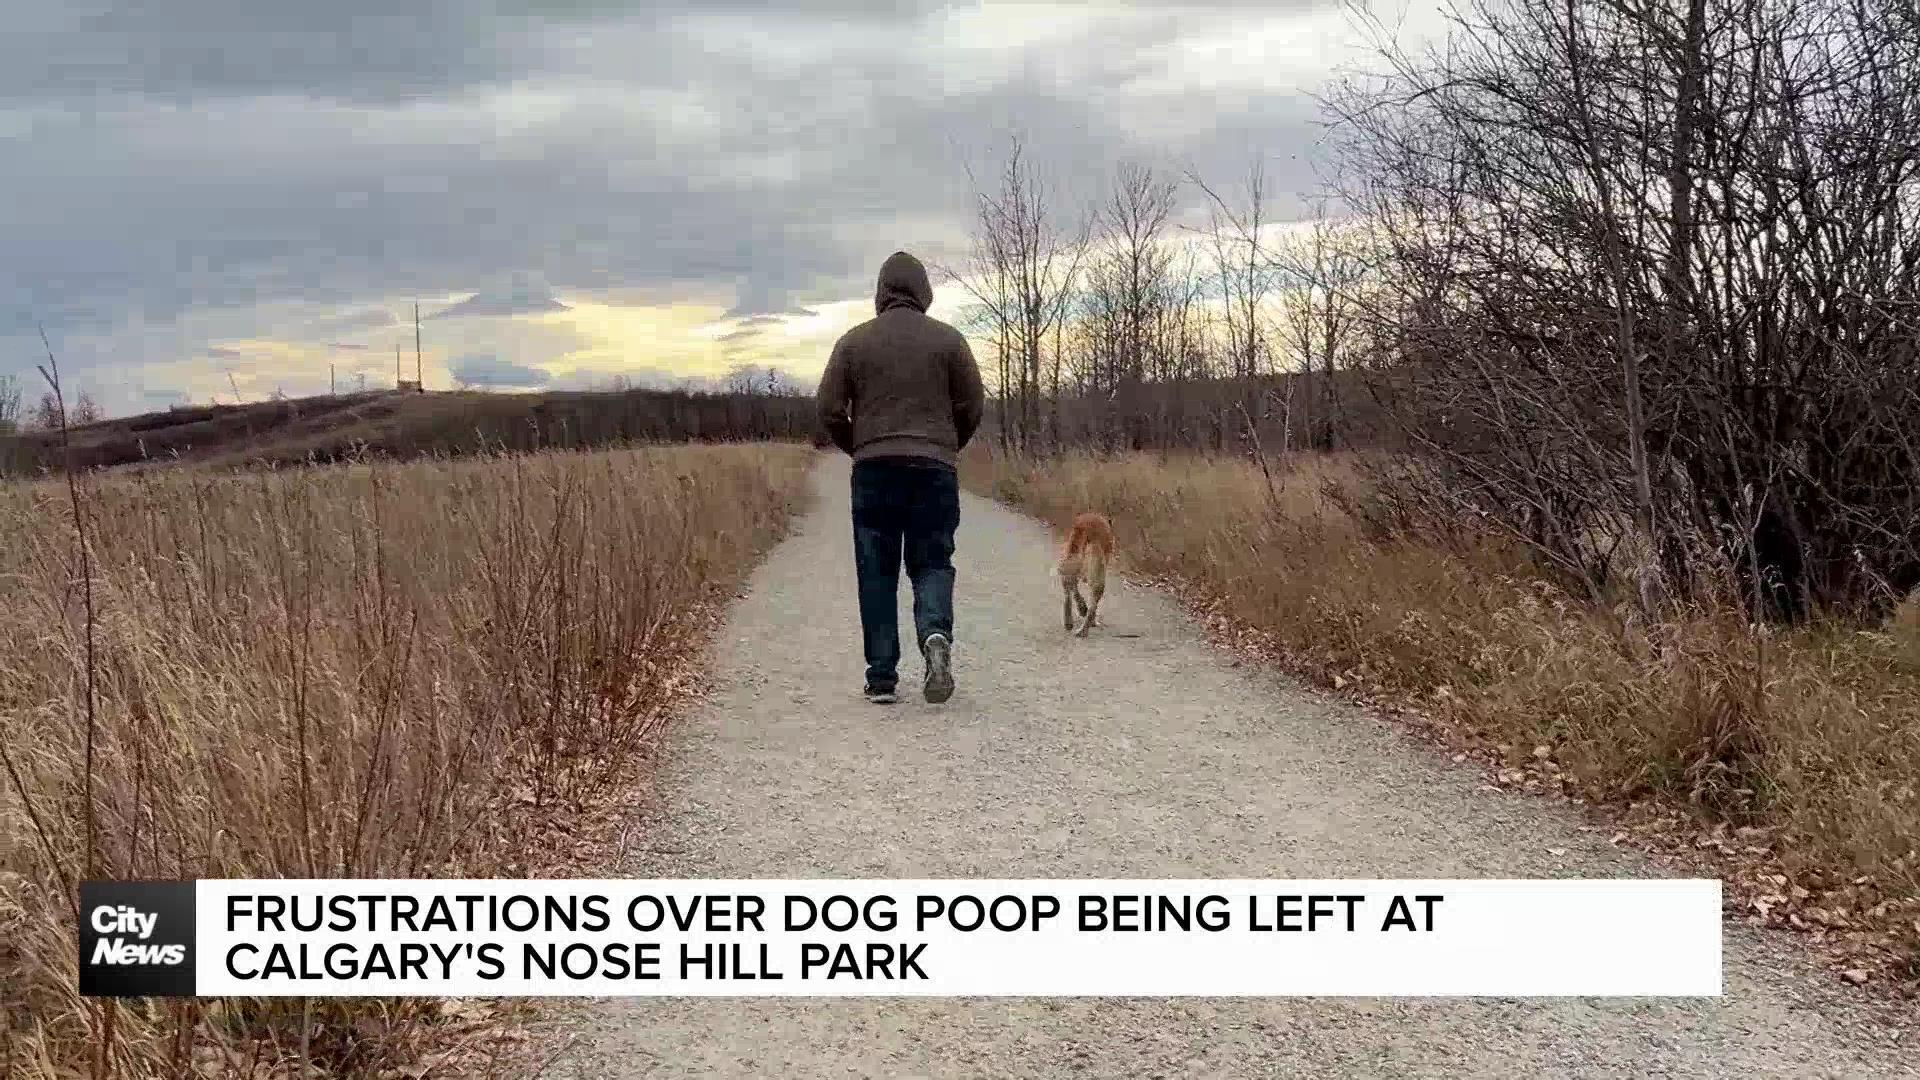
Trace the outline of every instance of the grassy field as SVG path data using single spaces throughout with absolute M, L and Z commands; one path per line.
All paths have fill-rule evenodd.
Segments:
M 1652 627 L 1573 601 L 1532 571 L 1522 556 L 1492 541 L 1451 553 L 1408 536 L 1373 542 L 1326 494 L 1331 484 L 1352 492 L 1361 481 L 1351 463 L 1336 457 L 1303 457 L 1269 483 L 1258 468 L 1243 460 L 1145 456 L 1025 461 L 974 453 L 964 469 L 970 485 L 1059 525 L 1084 508 L 1111 514 L 1125 567 L 1176 580 L 1233 623 L 1251 628 L 1296 670 L 1323 683 L 1416 705 L 1499 751 L 1505 765 L 1527 769 L 1570 796 L 1609 802 L 1651 800 L 1681 807 L 1778 871 L 1779 916 L 1805 910 L 1808 921 L 1845 910 L 1872 912 L 1895 947 L 1920 954 L 1920 602 L 1910 600 L 1886 626 L 1822 625 L 1795 631 L 1753 631 L 1731 611 L 1697 610 Z
M 410 1036 L 434 1020 L 436 1001 L 387 1002 L 238 1000 L 102 1004 L 76 997 L 73 883 L 87 877 L 511 876 L 528 873 L 530 822 L 591 800 L 631 771 L 699 640 L 701 607 L 738 578 L 784 531 L 812 453 L 802 445 L 676 447 L 265 470 L 237 476 L 183 468 L 83 481 L 77 492 L 83 546 L 75 527 L 75 496 L 62 481 L 0 485 L 0 751 L 0 1052 L 8 1077 L 95 1076 L 104 1052 L 114 1075 L 182 1075 L 188 1065 L 226 1075 L 286 1075 L 302 1055 L 333 1074 L 369 1075 L 407 1053 Z

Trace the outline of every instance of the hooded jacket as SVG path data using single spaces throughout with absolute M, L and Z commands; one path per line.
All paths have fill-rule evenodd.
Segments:
M 883 457 L 915 457 L 956 466 L 959 451 L 976 432 L 984 412 L 984 391 L 980 374 L 965 337 L 952 327 L 925 314 L 933 299 L 926 268 L 909 253 L 896 252 L 885 261 L 876 280 L 875 317 L 846 332 L 834 346 L 816 394 L 821 421 L 834 443 L 857 461 Z

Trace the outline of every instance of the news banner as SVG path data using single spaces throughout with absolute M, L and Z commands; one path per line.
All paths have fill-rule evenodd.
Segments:
M 79 989 L 88 996 L 714 996 L 757 997 L 978 996 L 1718 996 L 1722 991 L 1720 882 L 1711 880 L 1228 880 L 377 880 L 89 881 L 81 887 Z

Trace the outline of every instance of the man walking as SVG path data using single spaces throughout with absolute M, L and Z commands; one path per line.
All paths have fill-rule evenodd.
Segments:
M 915 637 L 925 661 L 924 696 L 928 702 L 945 702 L 954 690 L 950 653 L 953 636 L 954 535 L 959 522 L 958 453 L 977 430 L 985 408 L 980 374 L 965 338 L 951 326 L 926 316 L 933 294 L 925 267 L 909 253 L 896 252 L 885 261 L 878 276 L 875 317 L 848 331 L 836 342 L 816 393 L 822 422 L 837 446 L 853 457 L 851 489 L 855 561 L 866 665 L 865 697 L 878 704 L 895 702 L 899 654 L 897 591 L 902 560 L 913 587 Z

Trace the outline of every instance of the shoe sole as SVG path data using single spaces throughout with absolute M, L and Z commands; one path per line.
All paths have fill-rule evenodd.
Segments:
M 950 657 L 947 646 L 943 645 L 938 648 L 928 648 L 928 669 L 924 686 L 925 700 L 930 703 L 943 703 L 951 697 L 954 691 L 954 682 L 950 668 Z
M 876 704 L 893 704 L 897 702 L 897 695 L 893 693 L 883 693 L 881 694 L 869 694 L 866 698 L 868 702 Z

